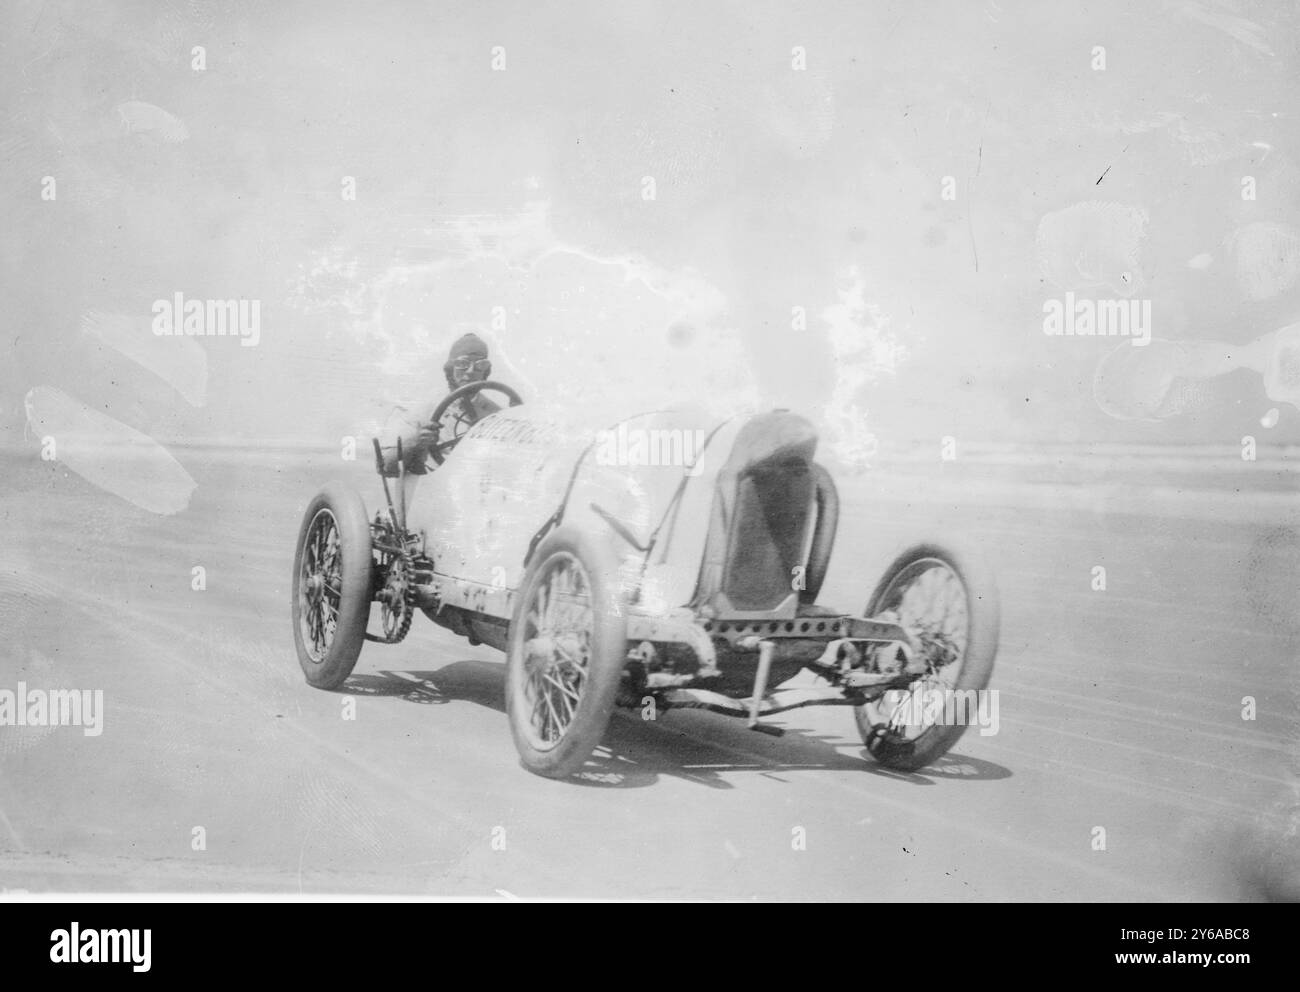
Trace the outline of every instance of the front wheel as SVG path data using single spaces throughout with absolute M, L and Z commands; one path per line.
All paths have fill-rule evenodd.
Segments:
M 292 613 L 295 642 L 300 665 L 308 683 L 317 688 L 334 689 L 342 685 L 351 673 L 364 642 L 372 591 L 372 549 L 369 524 L 361 497 L 352 489 L 333 483 L 321 491 L 307 507 L 300 530 L 294 564 Z
M 573 527 L 561 527 L 548 536 L 538 548 L 519 588 L 507 648 L 506 707 L 515 743 L 525 768 L 542 776 L 560 778 L 569 776 L 585 764 L 606 730 L 618 693 L 627 650 L 626 624 L 618 560 L 605 546 Z
M 979 698 L 990 679 L 999 639 L 1000 612 L 997 588 L 991 573 L 980 561 L 936 544 L 920 544 L 902 553 L 890 564 L 867 605 L 866 616 L 899 623 L 911 636 L 920 651 L 909 670 L 924 669 L 906 690 L 895 691 L 855 709 L 857 725 L 870 754 L 882 765 L 911 772 L 934 762 L 955 744 L 971 721 L 991 704 Z

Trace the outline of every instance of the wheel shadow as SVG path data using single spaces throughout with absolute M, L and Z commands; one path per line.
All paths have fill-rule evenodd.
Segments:
M 350 695 L 398 698 L 421 705 L 442 705 L 458 701 L 470 702 L 504 713 L 504 665 L 474 660 L 453 663 L 435 671 L 383 670 L 374 673 L 352 674 L 339 691 Z
M 780 737 L 751 731 L 741 719 L 698 711 L 677 709 L 646 720 L 638 710 L 618 709 L 591 760 L 565 784 L 594 788 L 645 788 L 665 776 L 720 790 L 735 788 L 724 776 L 746 771 L 779 781 L 788 781 L 784 776 L 805 771 L 846 771 L 921 786 L 960 781 L 984 782 L 1008 778 L 1013 772 L 999 764 L 952 752 L 918 772 L 898 772 L 877 764 L 863 746 L 847 747 L 848 733 L 843 737 L 808 728 L 768 721 L 784 730 Z M 443 705 L 453 702 L 470 702 L 504 715 L 505 664 L 474 660 L 457 661 L 436 670 L 388 670 L 351 676 L 341 690 L 345 694 L 397 698 L 419 705 Z

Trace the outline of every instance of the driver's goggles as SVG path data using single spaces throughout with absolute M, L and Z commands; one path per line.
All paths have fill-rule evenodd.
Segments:
M 485 372 L 490 368 L 490 363 L 488 359 L 479 359 L 457 358 L 452 361 L 452 367 L 455 372 Z

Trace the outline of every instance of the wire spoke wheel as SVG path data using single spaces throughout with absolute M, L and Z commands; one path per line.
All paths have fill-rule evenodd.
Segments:
M 317 512 L 309 525 L 299 576 L 299 626 L 306 649 L 313 661 L 322 662 L 332 643 L 337 629 L 342 582 L 340 560 L 338 523 L 332 512 L 323 508 Z
M 351 489 L 337 484 L 326 487 L 314 498 L 305 511 L 295 554 L 291 600 L 294 637 L 299 663 L 310 685 L 330 689 L 339 687 L 351 673 L 361 649 L 371 601 L 373 555 L 369 523 L 361 497 Z
M 879 618 L 900 624 L 918 644 L 927 669 L 906 691 L 890 694 L 867 706 L 874 723 L 884 723 L 892 733 L 909 740 L 918 737 L 931 725 L 927 720 L 935 715 L 934 700 L 944 700 L 954 690 L 968 638 L 969 616 L 966 604 L 966 590 L 959 575 L 946 563 L 937 559 L 921 559 L 903 570 L 885 590 Z
M 899 740 L 916 740 L 944 713 L 934 702 L 944 703 L 955 688 L 968 636 L 969 616 L 966 606 L 966 590 L 958 573 L 945 562 L 936 558 L 914 560 L 894 577 L 881 594 L 877 617 L 900 624 L 913 639 L 925 664 L 925 672 L 904 691 L 894 691 L 864 707 L 873 726 L 883 726 L 887 734 Z
M 890 566 L 868 605 L 867 615 L 901 625 L 916 647 L 908 669 L 918 674 L 905 690 L 893 690 L 854 709 L 863 740 L 874 757 L 891 767 L 912 770 L 929 763 L 949 749 L 962 734 L 977 696 L 967 690 L 983 690 L 990 676 L 998 638 L 998 597 L 991 577 L 978 565 L 936 546 L 918 546 L 899 556 Z
M 557 555 L 549 561 L 536 586 L 534 606 L 528 611 L 525 632 L 527 682 L 525 689 L 536 746 L 542 749 L 555 747 L 575 718 L 589 670 L 594 622 L 590 579 L 580 562 L 572 555 Z
M 521 583 L 509 633 L 507 656 L 506 706 L 516 747 L 526 768 L 538 774 L 559 779 L 578 771 L 591 755 L 607 727 L 621 683 L 627 653 L 626 622 L 617 559 L 609 545 L 574 527 L 560 526 L 540 543 Z

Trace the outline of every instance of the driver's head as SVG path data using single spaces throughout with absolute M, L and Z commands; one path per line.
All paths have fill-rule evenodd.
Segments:
M 486 380 L 489 376 L 491 371 L 487 345 L 481 338 L 471 332 L 463 335 L 452 345 L 444 369 L 449 388 L 455 389 L 470 382 Z

